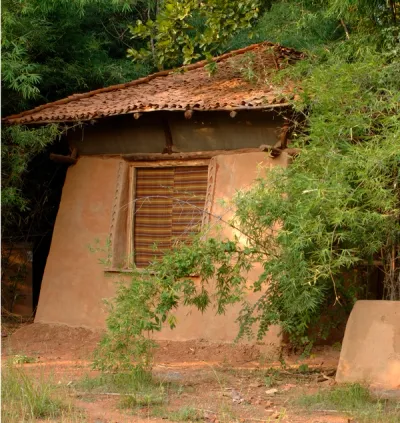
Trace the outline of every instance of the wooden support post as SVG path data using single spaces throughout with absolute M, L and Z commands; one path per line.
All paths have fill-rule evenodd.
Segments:
M 269 152 L 271 156 L 275 158 L 276 157 L 281 156 L 279 155 L 283 152 L 281 149 L 274 146 L 266 145 L 261 145 L 258 149 L 264 152 Z
M 259 148 L 261 151 L 270 152 L 271 156 L 275 158 L 279 156 L 284 152 L 290 156 L 294 157 L 295 156 L 299 154 L 301 150 L 298 148 L 287 148 L 283 149 L 268 145 L 261 145 Z
M 184 113 L 185 120 L 186 119 L 188 120 L 192 118 L 194 112 L 192 111 L 194 110 L 186 110 Z
M 285 122 L 282 127 L 280 136 L 278 141 L 274 146 L 275 148 L 284 149 L 287 147 L 287 143 L 289 130 L 289 122 L 285 121 Z
M 70 156 L 61 155 L 52 153 L 50 155 L 50 160 L 51 160 L 58 163 L 71 164 L 76 164 L 77 162 L 77 148 L 74 148 L 72 151 Z
M 165 141 L 166 142 L 165 147 L 163 150 L 162 154 L 166 154 L 170 155 L 174 153 L 178 153 L 178 151 L 174 148 L 172 135 L 169 124 L 167 119 L 166 118 L 163 122 Z

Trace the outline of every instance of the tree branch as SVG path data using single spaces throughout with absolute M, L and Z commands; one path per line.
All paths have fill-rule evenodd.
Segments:
M 349 32 L 347 27 L 343 19 L 341 17 L 340 22 L 344 30 L 346 35 L 346 39 L 349 40 L 350 38 Z

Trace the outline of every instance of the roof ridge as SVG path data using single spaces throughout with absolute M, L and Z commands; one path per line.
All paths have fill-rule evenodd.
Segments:
M 65 98 L 41 105 L 29 110 L 3 118 L 2 121 L 8 121 L 21 118 L 27 115 L 39 112 L 50 107 L 66 104 L 76 100 L 85 99 L 101 93 L 110 92 L 146 83 L 159 77 L 164 77 L 178 71 L 191 71 L 205 66 L 211 61 L 207 60 L 202 60 L 202 61 L 172 69 L 160 71 L 138 79 L 124 83 L 114 85 L 90 91 L 83 93 L 73 94 Z M 216 57 L 212 58 L 211 62 L 217 63 L 228 58 L 251 51 L 263 46 L 268 46 L 296 54 L 301 54 L 301 53 L 291 48 L 281 46 L 279 43 L 265 42 L 258 43 L 239 49 L 228 52 Z

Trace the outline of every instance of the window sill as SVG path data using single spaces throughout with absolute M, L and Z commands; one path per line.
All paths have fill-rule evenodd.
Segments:
M 104 268 L 104 273 L 111 273 L 109 274 L 116 273 L 124 273 L 128 274 L 133 272 L 134 269 L 130 269 L 124 268 L 126 269 L 114 268 L 106 268 L 105 270 Z M 136 271 L 139 273 L 145 273 L 146 269 L 141 268 L 137 268 Z M 188 277 L 198 278 L 201 275 L 197 274 L 190 274 Z M 151 272 L 151 274 L 155 274 L 155 272 Z
M 128 268 L 107 268 L 103 270 L 106 273 L 131 273 L 135 270 L 141 273 L 145 271 L 145 269 L 141 269 L 137 268 L 138 269 Z

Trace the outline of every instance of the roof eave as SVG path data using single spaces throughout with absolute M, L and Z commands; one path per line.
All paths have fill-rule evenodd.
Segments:
M 122 115 L 126 115 L 138 113 L 165 112 L 184 112 L 188 110 L 200 112 L 220 112 L 243 111 L 256 111 L 271 110 L 279 108 L 287 108 L 292 106 L 292 103 L 286 102 L 277 103 L 255 106 L 237 106 L 214 108 L 209 108 L 209 109 L 198 107 L 186 108 L 158 108 L 134 109 L 123 113 L 105 114 L 101 114 L 83 118 L 39 120 L 25 120 L 24 117 L 8 120 L 4 119 L 3 123 L 11 125 L 16 125 L 20 124 L 25 125 L 35 125 L 55 123 L 70 123 L 89 122 L 95 120 L 111 117 Z

